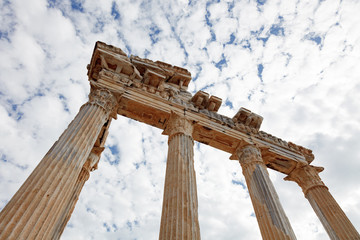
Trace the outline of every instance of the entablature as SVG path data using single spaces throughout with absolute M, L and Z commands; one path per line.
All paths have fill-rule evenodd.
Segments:
M 92 87 L 103 87 L 115 92 L 121 93 L 117 113 L 124 116 L 149 124 L 160 129 L 164 129 L 172 111 L 184 115 L 194 123 L 193 139 L 197 141 L 214 147 L 232 154 L 240 144 L 255 144 L 261 149 L 263 158 L 268 167 L 286 174 L 290 173 L 296 166 L 298 162 L 310 163 L 314 158 L 311 150 L 286 141 L 259 130 L 263 119 L 261 116 L 243 108 L 232 118 L 217 113 L 221 103 L 221 99 L 215 96 L 210 97 L 208 93 L 199 90 L 194 96 L 186 90 L 192 77 L 186 69 L 161 62 L 154 62 L 150 60 L 132 56 L 128 58 L 122 50 L 97 41 L 88 71 L 88 75 Z

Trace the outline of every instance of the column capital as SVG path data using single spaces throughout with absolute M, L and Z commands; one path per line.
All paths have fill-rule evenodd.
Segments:
M 112 113 L 115 109 L 117 105 L 117 100 L 115 96 L 108 90 L 103 88 L 96 88 L 94 89 L 92 88 L 89 94 L 89 103 L 97 105 L 104 109 L 107 114 L 108 114 Z
M 191 121 L 185 118 L 185 116 L 180 115 L 174 112 L 171 112 L 170 117 L 168 120 L 167 124 L 162 134 L 170 136 L 169 137 L 169 138 L 178 133 L 182 133 L 192 138 L 193 129 L 193 125 Z
M 299 163 L 294 170 L 292 170 L 290 174 L 284 178 L 284 180 L 291 181 L 295 181 L 302 189 L 305 196 L 306 196 L 309 190 L 315 187 L 323 187 L 327 188 L 326 186 L 322 181 L 319 175 L 319 173 L 323 171 L 325 169 L 322 167 L 320 167 L 307 164 L 304 165 Z
M 261 151 L 257 146 L 249 144 L 249 145 L 242 146 L 237 148 L 236 150 L 236 154 L 240 163 L 243 166 L 241 167 L 245 167 L 250 164 L 256 163 L 260 164 L 264 164 L 263 160 L 262 159 Z

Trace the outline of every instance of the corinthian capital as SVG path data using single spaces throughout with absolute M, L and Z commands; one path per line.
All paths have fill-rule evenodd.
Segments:
M 185 116 L 182 116 L 177 114 L 173 112 L 171 112 L 170 117 L 163 133 L 164 135 L 168 135 L 170 137 L 178 133 L 182 133 L 188 136 L 192 137 L 193 130 L 193 126 L 192 122 L 185 118 Z
M 263 163 L 260 149 L 253 145 L 246 145 L 246 146 L 239 148 L 236 151 L 240 164 L 244 166 L 249 164 L 252 163 Z
M 114 110 L 117 105 L 117 101 L 115 97 L 109 90 L 101 88 L 97 89 L 92 89 L 89 95 L 89 103 L 98 105 L 99 106 L 103 108 L 106 112 L 106 113 L 110 113 Z
M 299 164 L 298 165 L 288 176 L 284 178 L 284 180 L 293 181 L 295 181 L 302 189 L 306 197 L 307 192 L 312 188 L 317 187 L 326 187 L 319 176 L 319 172 L 321 172 L 325 169 L 323 167 L 319 167 L 306 164 L 307 165 Z

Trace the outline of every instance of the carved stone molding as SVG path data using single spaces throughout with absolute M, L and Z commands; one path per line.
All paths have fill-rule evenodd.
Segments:
M 315 187 L 323 187 L 327 188 L 325 184 L 324 184 L 319 176 L 319 173 L 323 171 L 325 169 L 323 167 L 319 167 L 310 165 L 306 165 L 298 164 L 298 165 L 288 176 L 284 178 L 284 180 L 291 181 L 295 181 L 302 189 L 305 196 L 306 196 L 309 190 Z
M 247 146 L 237 148 L 236 152 L 238 157 L 239 161 L 243 168 L 250 164 L 257 163 L 265 164 L 263 162 L 260 149 L 253 145 L 245 145 Z
M 257 131 L 259 130 L 263 119 L 264 118 L 257 114 L 256 114 L 245 108 L 240 108 L 236 115 L 234 116 L 232 120 L 233 120 L 235 124 L 244 124 L 244 125 L 256 130 Z
M 181 116 L 173 112 L 170 115 L 170 117 L 164 131 L 163 132 L 164 135 L 168 135 L 169 137 L 169 141 L 172 136 L 178 133 L 182 133 L 192 138 L 193 129 L 193 125 L 192 122 L 185 118 L 185 116 Z
M 110 114 L 115 109 L 117 105 L 117 101 L 115 97 L 109 90 L 105 89 L 92 89 L 89 95 L 89 103 L 97 105 L 101 107 L 105 110 L 105 112 Z

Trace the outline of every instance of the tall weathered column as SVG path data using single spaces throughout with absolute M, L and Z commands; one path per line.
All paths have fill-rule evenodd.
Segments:
M 56 223 L 54 223 L 55 227 L 51 228 L 52 231 L 51 236 L 53 236 L 53 239 L 59 239 L 65 228 L 68 221 L 69 221 L 73 211 L 79 198 L 80 193 L 85 183 L 90 177 L 90 172 L 96 170 L 98 163 L 100 159 L 100 156 L 104 149 L 105 144 L 109 131 L 110 124 L 112 119 L 111 118 L 107 121 L 106 121 L 95 143 L 93 148 L 90 153 L 78 177 L 74 187 L 70 195 L 70 199 L 67 202 L 66 210 L 62 212 L 61 218 L 58 218 Z
M 164 134 L 169 135 L 168 144 L 168 152 L 164 191 L 161 222 L 159 240 L 200 240 L 200 231 L 198 219 L 198 211 L 197 190 L 193 156 L 193 147 L 194 143 L 192 138 L 193 126 L 191 122 L 187 120 L 184 116 L 180 116 L 172 113 L 165 130 Z
M 261 233 L 263 239 L 269 240 L 290 239 L 296 239 L 296 238 L 289 221 L 282 207 L 277 194 L 268 174 L 267 168 L 262 159 L 260 150 L 255 145 L 247 145 L 241 148 L 238 148 L 236 152 L 245 177 L 250 196 Z
M 305 196 L 308 200 L 323 225 L 331 240 L 359 240 L 360 236 L 359 234 L 333 197 L 330 193 L 325 185 L 321 180 L 318 173 L 324 170 L 323 168 L 305 164 L 299 164 L 288 176 L 283 179 L 288 180 L 295 181 L 302 189 Z
M 90 175 L 90 171 L 92 171 L 94 166 L 97 164 L 100 158 L 98 154 L 97 154 L 92 151 L 89 156 L 88 159 L 83 166 L 81 171 L 78 177 L 74 187 L 71 193 L 69 201 L 67 201 L 67 205 L 65 210 L 62 215 L 55 224 L 54 228 L 52 228 L 53 233 L 50 235 L 55 239 L 59 239 L 65 228 L 67 223 L 68 222 L 75 207 L 77 201 L 78 201 L 80 193 L 86 181 L 89 179 Z
M 56 227 L 53 223 L 58 221 L 66 211 L 75 184 L 104 124 L 109 118 L 117 104 L 116 98 L 107 90 L 99 89 L 93 89 L 89 96 L 89 101 L 81 107 L 79 112 L 60 137 L 51 148 L 25 182 L 0 213 L 0 239 L 53 239 L 53 228 Z

